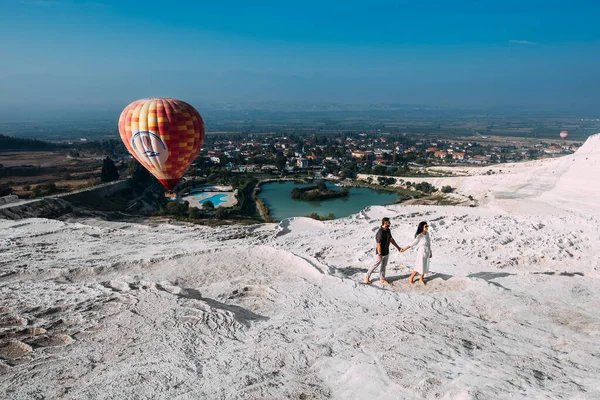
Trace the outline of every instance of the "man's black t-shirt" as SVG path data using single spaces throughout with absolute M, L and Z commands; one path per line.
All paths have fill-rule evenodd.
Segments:
M 384 256 L 389 254 L 389 248 L 391 241 L 392 237 L 390 228 L 384 230 L 381 226 L 376 235 L 376 241 L 377 243 L 381 243 L 381 255 Z M 377 249 L 376 247 L 376 251 L 377 253 Z

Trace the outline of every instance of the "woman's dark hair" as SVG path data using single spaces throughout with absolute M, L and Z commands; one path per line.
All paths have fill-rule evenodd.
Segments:
M 415 238 L 420 234 L 423 232 L 424 228 L 427 224 L 427 222 L 425 221 L 423 221 L 419 223 L 415 236 Z

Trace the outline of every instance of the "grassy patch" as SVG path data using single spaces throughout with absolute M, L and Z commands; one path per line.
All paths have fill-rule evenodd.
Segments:
M 433 194 L 435 195 L 426 196 L 421 198 L 413 204 L 432 205 L 449 205 L 447 206 L 457 205 L 461 204 L 461 201 L 450 197 L 443 194 Z
M 332 220 L 334 220 L 335 219 L 335 215 L 332 213 L 327 214 L 329 215 L 320 215 L 317 213 L 311 213 L 311 214 L 304 216 L 306 217 L 321 221 Z

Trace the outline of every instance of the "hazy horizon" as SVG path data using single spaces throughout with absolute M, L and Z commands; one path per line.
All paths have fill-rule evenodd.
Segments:
M 459 119 L 469 120 L 475 118 L 541 118 L 545 119 L 566 118 L 600 119 L 600 112 L 594 108 L 586 111 L 563 108 L 531 107 L 522 106 L 474 107 L 446 107 L 424 104 L 350 103 L 274 102 L 257 102 L 253 103 L 239 102 L 207 103 L 201 102 L 190 102 L 198 110 L 205 120 L 239 120 L 240 118 L 249 122 L 256 119 L 269 120 L 280 120 L 288 118 L 295 120 L 312 120 L 316 118 L 352 118 L 362 117 L 391 119 L 397 122 L 408 118 Z M 29 124 L 44 123 L 98 123 L 114 122 L 115 126 L 123 107 L 117 106 L 88 108 L 74 107 L 36 108 L 34 113 L 30 107 L 7 106 L 0 108 L 0 125 L 7 125 L 25 122 Z
M 453 108 L 526 108 L 590 114 L 600 107 L 600 31 L 597 26 L 600 4 L 590 1 L 569 4 L 553 1 L 531 1 L 526 4 L 512 0 L 496 4 L 468 1 L 450 4 L 439 0 L 418 3 L 384 1 L 367 5 L 353 1 L 340 5 L 329 2 L 306 1 L 301 6 L 266 0 L 255 6 L 236 1 L 225 4 L 185 1 L 170 5 L 151 0 L 144 2 L 144 8 L 111 0 L 99 1 L 47 0 L 4 0 L 0 6 L 0 42 L 6 62 L 0 65 L 0 114 L 52 110 L 92 112 L 101 109 L 119 111 L 133 100 L 145 97 L 175 97 L 200 106 L 218 103 L 275 103 L 414 104 Z

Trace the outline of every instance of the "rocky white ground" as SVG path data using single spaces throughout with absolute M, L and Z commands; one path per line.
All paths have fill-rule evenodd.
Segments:
M 85 219 L 62 221 L 44 219 L 0 220 L 0 397 L 15 399 L 409 399 L 421 398 L 474 399 L 511 398 L 600 399 L 600 234 L 599 227 L 600 203 L 600 136 L 592 136 L 575 155 L 547 161 L 497 166 L 503 173 L 446 178 L 435 186 L 448 184 L 477 197 L 481 207 L 388 206 L 370 207 L 350 217 L 322 223 L 301 217 L 276 224 L 212 228 L 159 224 L 153 225 Z M 367 267 L 373 262 L 374 234 L 383 216 L 391 217 L 393 235 L 401 245 L 409 242 L 419 221 L 429 220 L 433 244 L 432 272 L 426 287 L 406 282 L 415 254 L 392 252 L 388 275 L 392 287 L 360 284 Z

